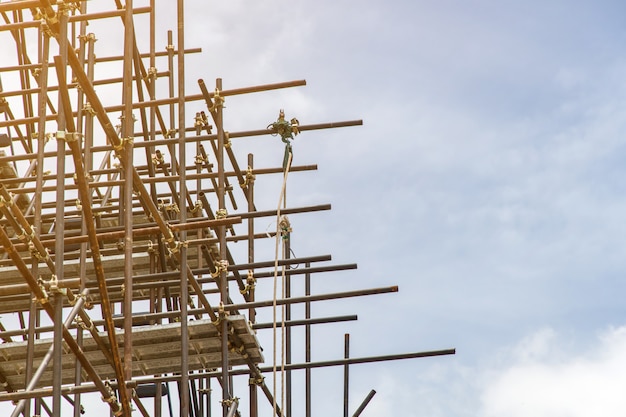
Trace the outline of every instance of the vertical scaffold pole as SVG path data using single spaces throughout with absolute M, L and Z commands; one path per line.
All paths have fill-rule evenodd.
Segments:
M 305 370 L 305 417 L 311 417 L 311 370 L 308 366 Z M 305 327 L 305 363 L 311 363 L 311 325 L 307 324 Z M 311 293 L 310 281 L 311 283 L 311 274 L 307 272 L 305 275 L 305 296 L 309 296 Z M 311 319 L 311 304 L 308 300 L 305 304 L 305 319 Z M 306 262 L 305 267 L 307 271 L 310 267 L 310 263 Z
M 187 220 L 187 199 L 186 176 L 185 113 L 185 80 L 184 73 L 185 69 L 184 62 L 184 0 L 177 0 L 177 34 L 178 52 L 177 56 L 178 108 L 178 140 L 180 168 L 179 172 L 180 184 L 179 188 L 180 198 L 180 221 L 184 224 Z M 181 379 L 180 383 L 181 395 L 181 416 L 189 416 L 190 389 L 189 378 L 188 330 L 187 321 L 189 293 L 187 275 L 187 249 L 185 244 L 180 244 L 180 251 L 180 282 L 181 336 Z M 187 231 L 181 230 L 178 238 L 180 242 L 185 242 Z
M 285 370 L 286 397 L 285 412 L 288 417 L 292 416 L 292 402 L 291 398 L 292 386 L 292 375 L 291 370 Z M 287 365 L 291 364 L 292 351 L 291 350 L 291 326 L 283 326 L 285 337 L 284 346 L 285 344 L 285 364 Z M 288 263 L 282 267 L 285 274 L 284 291 L 284 298 L 287 299 L 291 298 L 291 275 L 286 271 L 291 268 L 289 263 Z M 288 230 L 286 237 L 284 240 L 284 259 L 289 260 L 291 256 L 291 234 Z M 291 305 L 287 304 L 285 307 L 285 322 L 289 322 L 291 319 Z
M 54 335 L 53 378 L 53 415 L 57 416 L 61 415 L 62 355 L 62 337 L 63 331 L 62 314 L 63 302 L 61 294 L 57 292 L 54 296 Z M 64 108 L 61 96 L 59 96 L 58 103 L 57 134 L 56 133 L 57 150 L 56 201 L 64 206 L 65 200 L 65 145 L 66 124 L 65 113 L 70 110 Z M 64 280 L 64 235 L 65 215 L 64 210 L 57 210 L 55 218 L 55 269 L 56 275 L 53 279 Z M 66 5 L 60 5 L 59 10 L 59 53 L 62 65 L 66 65 L 67 59 L 67 28 L 68 18 Z M 65 72 L 61 75 L 65 77 Z
M 246 191 L 248 202 L 248 211 L 251 212 L 255 211 L 254 198 L 254 176 L 251 174 L 254 167 L 254 161 L 253 154 L 248 153 L 248 168 L 250 175 L 246 177 L 247 185 Z M 250 405 L 250 417 L 258 417 L 258 396 L 256 375 L 251 372 L 249 385 Z M 254 218 L 252 215 L 248 220 L 248 261 L 250 264 L 254 263 L 255 256 L 254 255 Z M 254 275 L 254 269 L 248 270 L 248 278 L 247 283 L 249 290 L 249 301 L 254 302 L 255 298 Z M 251 323 L 255 323 L 256 319 L 256 310 L 253 308 L 249 308 L 249 319 Z
M 133 294 L 133 208 L 133 144 L 134 128 L 132 108 L 133 94 L 132 82 L 133 66 L 134 29 L 132 8 L 133 0 L 126 0 L 124 19 L 125 31 L 124 36 L 123 85 L 123 102 L 124 106 L 122 122 L 122 148 L 121 152 L 125 153 L 124 186 L 123 200 L 124 204 L 124 228 L 125 232 L 124 243 L 124 296 L 123 300 L 124 330 L 124 363 L 123 370 L 125 380 L 132 380 L 132 316 Z M 130 390 L 125 387 L 120 387 L 119 390 L 126 390 L 126 395 L 121 397 L 129 400 L 132 396 Z
M 221 97 L 214 97 L 217 118 L 216 122 L 218 145 L 217 161 L 218 167 L 218 208 L 220 213 L 226 213 L 225 200 L 225 173 L 224 160 L 225 134 L 223 126 L 223 109 Z M 228 324 L 224 310 L 220 311 L 220 323 L 221 343 L 222 361 L 221 365 L 222 369 L 222 403 L 223 417 L 227 416 L 229 408 L 230 393 L 228 365 Z M 228 290 L 227 271 L 225 267 L 219 267 L 220 275 L 219 274 L 220 285 L 220 304 L 224 305 L 228 303 Z M 220 263 L 225 262 L 227 258 L 226 233 L 226 226 L 218 226 L 218 235 L 220 255 Z M 222 81 L 219 77 L 216 81 L 216 92 L 222 92 Z
M 344 417 L 348 417 L 349 409 L 349 365 L 346 363 L 344 366 L 344 398 L 343 402 L 344 410 L 344 414 L 343 412 Z M 350 335 L 346 333 L 344 336 L 344 358 L 349 360 L 350 354 Z

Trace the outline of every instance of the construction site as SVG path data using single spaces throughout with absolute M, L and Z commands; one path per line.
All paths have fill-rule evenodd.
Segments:
M 292 221 L 307 212 L 307 221 L 332 207 L 327 203 L 294 207 L 286 196 L 290 175 L 315 175 L 316 165 L 294 164 L 292 143 L 304 135 L 323 135 L 327 129 L 363 129 L 361 120 L 308 121 L 307 114 L 293 114 L 278 101 L 265 100 L 275 116 L 263 124 L 234 130 L 225 123 L 224 112 L 238 114 L 237 104 L 250 96 L 305 87 L 305 80 L 276 80 L 269 84 L 223 88 L 221 79 L 186 79 L 186 61 L 204 51 L 185 40 L 185 1 L 170 1 L 166 13 L 156 1 L 13 0 L 0 2 L 0 38 L 4 49 L 0 69 L 0 415 L 13 417 L 102 415 L 155 417 L 168 416 L 316 416 L 316 405 L 327 399 L 315 398 L 311 389 L 318 368 L 333 367 L 342 369 L 342 400 L 332 405 L 338 415 L 357 416 L 365 412 L 376 391 L 355 399 L 359 406 L 349 409 L 351 365 L 455 354 L 453 349 L 391 353 L 381 356 L 351 357 L 349 333 L 342 341 L 345 355 L 329 361 L 312 361 L 312 352 L 328 341 L 312 336 L 312 328 L 325 325 L 344 326 L 358 315 L 313 315 L 310 307 L 317 302 L 398 292 L 397 282 L 346 291 L 311 291 L 311 281 L 318 275 L 356 269 L 356 264 L 335 264 L 325 251 L 298 257 L 292 245 Z M 269 161 L 254 156 L 240 137 L 281 143 L 281 156 Z M 301 349 L 302 362 L 293 361 L 294 349 Z

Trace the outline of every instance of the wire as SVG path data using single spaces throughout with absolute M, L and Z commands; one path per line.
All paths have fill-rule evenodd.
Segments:
M 273 406 L 274 416 L 277 412 L 276 394 L 277 390 L 277 320 L 277 297 L 278 275 L 279 249 L 279 243 L 282 241 L 280 220 L 281 212 L 281 205 L 286 204 L 286 187 L 288 175 L 293 155 L 290 151 L 284 171 L 284 176 L 277 209 L 277 218 L 276 222 L 277 228 L 275 239 L 275 258 L 274 271 L 273 294 L 273 382 Z M 281 334 L 281 380 L 283 380 L 284 366 L 284 353 L 283 346 L 285 336 Z M 284 410 L 283 404 L 284 400 L 284 389 L 281 385 L 281 408 Z M 281 310 L 281 328 L 284 329 L 284 318 L 283 307 Z M 284 278 L 284 269 L 283 271 L 283 280 Z M 283 292 L 284 290 L 284 282 L 283 284 Z

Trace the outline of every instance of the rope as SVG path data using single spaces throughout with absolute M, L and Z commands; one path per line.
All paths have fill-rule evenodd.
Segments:
M 286 326 L 285 322 L 287 305 L 282 304 L 281 309 L 281 410 L 285 410 L 286 376 L 285 378 L 286 352 L 285 354 L 287 340 L 286 339 Z M 290 238 L 291 228 L 288 220 L 286 216 L 282 216 L 280 220 L 282 251 L 282 258 L 285 259 L 287 252 L 286 241 Z M 286 292 L 286 265 L 283 263 L 281 270 L 281 278 L 282 298 L 285 299 L 287 295 Z M 283 208 L 286 208 L 286 189 L 283 201 Z M 292 163 L 290 157 L 288 160 L 288 164 Z
M 281 205 L 285 203 L 286 185 L 289 171 L 292 159 L 292 153 L 290 152 L 285 164 L 283 183 L 281 189 L 277 210 L 277 219 L 276 224 L 277 229 L 275 239 L 275 258 L 274 271 L 273 294 L 273 384 L 273 389 L 274 393 L 273 400 L 273 404 L 274 416 L 277 412 L 276 396 L 277 388 L 276 376 L 277 374 L 277 293 L 278 271 L 279 251 L 279 243 L 284 240 L 281 237 L 281 224 L 280 219 Z M 284 378 L 283 378 L 285 366 L 284 365 L 285 358 L 284 351 L 284 305 L 281 309 L 282 316 L 281 321 L 282 334 L 281 347 L 281 379 L 283 382 L 283 386 L 281 386 L 281 407 L 284 411 Z M 284 290 L 284 267 L 283 269 L 283 292 Z

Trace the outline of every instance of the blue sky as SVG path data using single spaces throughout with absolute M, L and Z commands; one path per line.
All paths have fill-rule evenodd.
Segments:
M 352 395 L 354 408 L 371 387 L 378 391 L 366 415 L 401 414 L 410 416 L 619 415 L 624 405 L 614 389 L 626 383 L 610 369 L 623 369 L 623 339 L 624 203 L 623 135 L 625 131 L 623 6 L 617 2 L 561 1 L 325 2 L 298 4 L 277 1 L 255 6 L 240 1 L 218 6 L 213 14 L 219 35 L 208 49 L 218 51 L 220 72 L 241 81 L 306 78 L 309 85 L 285 106 L 304 122 L 364 118 L 364 127 L 300 135 L 294 145 L 296 161 L 318 162 L 321 168 L 312 181 L 315 201 L 322 196 L 334 204 L 333 212 L 305 230 L 310 234 L 331 223 L 314 245 L 325 239 L 337 259 L 358 262 L 361 269 L 345 280 L 320 278 L 320 286 L 399 283 L 401 294 L 349 303 L 359 314 L 361 323 L 350 328 L 354 350 L 363 355 L 456 346 L 455 358 L 424 359 L 360 369 Z M 307 202 L 306 191 L 295 190 L 289 195 Z M 341 355 L 341 337 L 337 330 L 335 354 Z
M 354 357 L 457 347 L 456 356 L 352 367 L 351 411 L 372 388 L 378 392 L 362 416 L 475 416 L 482 417 L 623 415 L 626 359 L 624 304 L 626 181 L 624 134 L 626 130 L 626 28 L 623 24 L 624 4 L 614 1 L 346 1 L 291 2 L 280 0 L 260 2 L 187 0 L 186 47 L 201 47 L 204 53 L 188 57 L 187 93 L 197 93 L 196 79 L 203 77 L 210 87 L 215 77 L 223 77 L 224 89 L 306 78 L 307 87 L 228 99 L 225 116 L 231 131 L 262 128 L 275 119 L 279 108 L 304 123 L 364 119 L 364 126 L 304 133 L 294 141 L 294 164 L 319 164 L 318 172 L 291 175 L 287 200 L 294 206 L 332 202 L 332 212 L 292 217 L 294 251 L 300 256 L 333 253 L 335 263 L 358 262 L 360 270 L 315 278 L 314 290 L 327 292 L 399 284 L 401 293 L 315 305 L 315 315 L 358 314 L 360 322 L 320 329 L 316 361 L 343 356 L 343 332 L 351 333 Z M 316 415 L 341 412 L 341 372 L 319 370 L 315 392 L 325 399 L 314 405 Z M 276 166 L 282 159 L 282 145 L 276 137 L 237 139 L 233 144 L 240 156 L 254 150 L 258 166 Z M 259 199 L 265 210 L 275 208 L 280 178 L 274 178 Z M 156 47 L 166 46 L 165 31 L 177 27 L 160 15 L 161 38 Z

